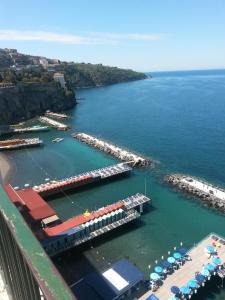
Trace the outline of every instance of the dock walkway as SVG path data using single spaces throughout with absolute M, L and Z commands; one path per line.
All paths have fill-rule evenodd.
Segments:
M 139 207 L 142 209 L 143 205 L 151 202 L 151 199 L 142 194 L 138 193 L 136 194 L 131 196 L 126 198 L 127 199 L 122 200 L 127 210 Z M 141 210 L 140 212 L 142 212 Z
M 50 118 L 44 116 L 40 116 L 42 117 L 39 117 L 39 121 L 45 124 L 47 124 L 52 127 L 56 128 L 56 129 L 64 131 L 68 129 L 69 127 L 66 125 L 60 122 L 54 120 Z
M 170 290 L 172 286 L 176 286 L 180 288 L 187 285 L 189 281 L 195 278 L 195 272 L 201 272 L 203 266 L 209 264 L 207 263 L 212 263 L 212 258 L 207 258 L 205 251 L 205 249 L 208 245 L 212 245 L 213 242 L 215 242 L 212 236 L 218 236 L 215 234 L 211 234 L 208 236 L 189 251 L 188 254 L 190 256 L 191 260 L 187 262 L 172 274 L 167 276 L 167 278 L 163 281 L 163 285 L 155 292 L 149 291 L 142 296 L 139 300 L 145 300 L 149 295 L 153 294 L 161 300 L 168 300 L 172 294 Z M 221 244 L 221 248 L 217 247 L 217 253 L 223 263 L 225 263 L 225 245 Z
M 52 195 L 61 192 L 65 190 L 73 189 L 82 185 L 82 186 L 95 182 L 100 182 L 101 180 L 105 180 L 114 177 L 129 173 L 132 169 L 132 168 L 125 163 L 121 163 L 119 164 L 118 164 L 99 169 L 98 169 L 67 178 L 59 180 L 52 180 L 46 183 L 38 185 L 33 186 L 33 189 L 37 192 L 43 196 L 48 195 Z

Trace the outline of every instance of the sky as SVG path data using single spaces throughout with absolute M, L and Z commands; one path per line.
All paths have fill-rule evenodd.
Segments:
M 0 0 L 0 48 L 16 48 L 19 52 L 70 61 L 82 62 L 99 63 L 142 71 L 157 71 L 180 70 L 225 68 L 225 0 L 78 0 Z

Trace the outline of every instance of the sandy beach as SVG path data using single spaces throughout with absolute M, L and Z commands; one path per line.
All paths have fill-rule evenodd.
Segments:
M 10 175 L 13 169 L 12 163 L 10 161 L 6 156 L 5 154 L 0 153 L 0 184 L 4 184 L 7 183 L 10 177 Z

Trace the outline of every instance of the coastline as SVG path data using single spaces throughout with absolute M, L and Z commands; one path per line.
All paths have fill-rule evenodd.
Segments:
M 5 154 L 0 153 L 0 184 L 6 184 L 8 182 L 13 171 L 13 167 L 12 163 L 7 157 Z

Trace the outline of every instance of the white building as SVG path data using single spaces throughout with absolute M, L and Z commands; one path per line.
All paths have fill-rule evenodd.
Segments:
M 66 84 L 64 76 L 64 74 L 60 73 L 54 73 L 53 77 L 55 81 L 59 82 L 61 86 L 61 87 L 66 88 Z
M 43 57 L 44 58 L 40 58 L 39 61 L 39 62 L 43 67 L 43 68 L 47 69 L 48 67 L 48 60 L 47 59 Z

